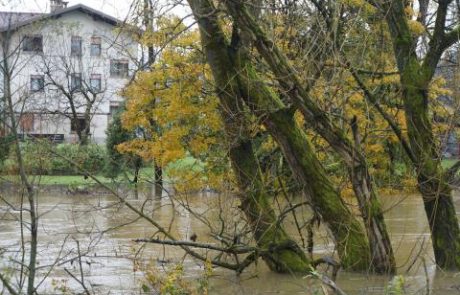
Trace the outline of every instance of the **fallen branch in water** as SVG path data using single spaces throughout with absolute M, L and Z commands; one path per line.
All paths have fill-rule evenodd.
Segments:
M 257 260 L 261 251 L 257 248 L 253 247 L 238 245 L 234 245 L 226 248 L 222 247 L 215 246 L 210 244 L 193 242 L 192 241 L 172 240 L 148 239 L 135 239 L 134 242 L 139 243 L 151 243 L 165 245 L 177 246 L 188 249 L 191 253 L 195 253 L 188 248 L 193 247 L 198 248 L 219 251 L 225 253 L 236 255 L 241 254 L 250 254 L 241 262 L 239 262 L 235 265 L 228 264 L 215 259 L 212 260 L 211 263 L 220 266 L 224 265 L 224 267 L 234 270 L 239 274 L 246 268 Z
M 166 245 L 179 246 L 185 246 L 198 248 L 205 249 L 214 250 L 226 253 L 235 254 L 245 254 L 255 252 L 260 252 L 260 249 L 253 247 L 238 245 L 227 247 L 221 247 L 210 244 L 204 243 L 199 243 L 191 241 L 175 240 L 148 239 L 135 239 L 134 242 L 139 243 L 150 243 Z

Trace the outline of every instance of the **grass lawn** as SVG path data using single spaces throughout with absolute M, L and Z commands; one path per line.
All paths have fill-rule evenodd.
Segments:
M 97 183 L 96 181 L 89 177 L 85 179 L 83 175 L 29 175 L 30 181 L 35 184 L 46 185 L 92 185 Z M 199 161 L 192 157 L 186 157 L 169 164 L 164 171 L 164 178 L 168 179 L 168 170 L 173 169 L 191 169 L 195 171 L 199 171 L 203 169 L 203 164 Z M 141 169 L 140 174 L 140 182 L 150 181 L 154 179 L 154 168 L 149 166 Z M 115 180 L 101 175 L 96 175 L 97 179 L 104 184 L 109 184 L 115 182 L 119 183 L 126 182 L 126 175 L 122 174 Z M 18 183 L 20 182 L 19 175 L 2 175 L 0 179 L 4 181 Z M 128 171 L 127 176 L 132 179 L 133 174 Z
M 32 183 L 36 184 L 45 185 L 89 185 L 96 184 L 96 181 L 90 178 L 85 179 L 82 175 L 29 175 L 29 179 Z M 19 183 L 20 181 L 19 175 L 7 175 L 3 176 L 0 176 L 0 180 L 3 180 L 8 182 Z M 112 182 L 112 179 L 101 176 L 96 176 L 100 181 L 107 184 Z

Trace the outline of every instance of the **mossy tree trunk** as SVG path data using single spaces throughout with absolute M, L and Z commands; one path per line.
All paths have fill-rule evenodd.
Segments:
M 387 22 L 393 43 L 394 53 L 399 71 L 410 148 L 405 150 L 408 154 L 417 173 L 418 187 L 423 198 L 425 211 L 430 225 L 432 242 L 437 265 L 443 269 L 460 270 L 460 231 L 449 184 L 449 176 L 455 171 L 445 171 L 442 167 L 433 132 L 428 93 L 430 83 L 434 75 L 438 63 L 444 51 L 459 40 L 460 26 L 453 27 L 447 33 L 446 26 L 447 13 L 451 0 L 438 1 L 438 5 L 433 29 L 426 53 L 423 57 L 418 57 L 416 50 L 419 39 L 411 32 L 405 10 L 407 3 L 402 0 L 394 0 L 392 1 L 376 1 Z M 454 165 L 457 169 L 460 165 Z
M 405 66 L 401 76 L 401 81 L 403 92 L 404 105 L 410 145 L 413 153 L 417 160 L 414 164 L 417 173 L 418 187 L 423 198 L 425 211 L 430 225 L 432 241 L 436 262 L 442 268 L 456 270 L 460 269 L 460 231 L 447 175 L 441 165 L 440 156 L 434 138 L 431 121 L 429 114 L 428 95 L 429 81 L 422 77 L 424 70 L 418 63 L 414 57 L 411 62 L 412 66 Z
M 265 33 L 244 8 L 244 3 L 237 1 L 227 1 L 228 7 L 234 19 L 247 34 L 254 36 L 254 42 L 260 53 L 268 63 L 284 91 L 298 109 L 302 112 L 307 123 L 313 127 L 331 146 L 342 158 L 348 167 L 348 174 L 357 198 L 369 241 L 371 262 L 373 270 L 380 273 L 393 273 L 396 269 L 393 251 L 384 220 L 383 214 L 368 167 L 366 160 L 357 141 L 353 144 L 346 136 L 342 130 L 330 122 L 327 115 L 309 95 L 305 90 L 294 70 L 289 64 L 287 59 L 267 37 Z M 258 105 L 260 109 L 266 108 L 267 102 L 262 102 L 274 94 L 269 91 L 261 91 L 266 87 L 258 77 L 254 70 L 250 69 L 250 65 L 247 61 L 238 71 L 245 77 L 242 81 L 253 81 L 252 92 L 244 88 L 243 93 L 249 93 L 253 95 L 253 99 L 258 96 L 257 101 L 249 103 Z M 329 182 L 328 177 L 318 177 L 324 181 Z M 278 109 L 283 104 L 278 100 Z M 318 167 L 312 166 L 316 172 Z M 272 98 L 272 103 L 277 99 Z M 310 169 L 306 165 L 304 169 Z M 358 249 L 362 254 L 362 249 Z
M 343 202 L 338 192 L 334 187 L 320 162 L 316 156 L 315 152 L 304 132 L 297 125 L 294 119 L 292 112 L 285 110 L 281 110 L 269 114 L 266 119 L 264 124 L 268 130 L 276 140 L 280 146 L 287 161 L 297 180 L 302 187 L 305 194 L 310 197 L 313 206 L 315 211 L 320 213 L 322 219 L 331 231 L 334 238 L 342 266 L 346 269 L 363 271 L 371 269 L 371 258 L 369 245 L 364 231 L 361 225 L 349 209 Z
M 245 100 L 255 114 L 262 117 L 264 125 L 279 145 L 297 181 L 300 185 L 305 195 L 310 199 L 315 211 L 319 213 L 331 231 L 335 241 L 342 266 L 347 269 L 360 270 L 371 270 L 371 255 L 368 242 L 362 227 L 342 200 L 338 191 L 334 188 L 318 158 L 314 149 L 303 130 L 297 124 L 294 119 L 292 110 L 287 109 L 273 91 L 266 86 L 253 69 L 246 55 L 240 51 L 239 56 L 233 54 L 239 76 L 239 83 Z
M 285 110 L 275 111 L 273 107 L 275 98 L 272 92 L 243 72 L 231 61 L 235 58 L 216 22 L 214 30 L 207 30 L 202 34 L 208 55 L 208 62 L 213 70 L 215 79 L 222 77 L 226 78 L 223 84 L 231 88 L 234 96 L 230 99 L 237 102 L 239 94 L 246 98 L 247 104 L 258 112 L 262 111 L 267 116 L 264 124 L 280 145 L 287 160 L 294 174 L 303 188 L 305 193 L 312 201 L 314 208 L 323 218 L 329 226 L 335 239 L 342 264 L 345 268 L 359 270 L 371 270 L 369 245 L 362 227 L 342 201 L 339 194 L 334 188 L 317 158 L 311 145 L 302 130 L 296 125 L 291 113 Z M 214 13 L 213 8 L 202 15 L 201 20 Z M 238 80 L 239 84 L 235 86 L 235 80 Z M 237 106 L 238 110 L 244 106 Z M 240 87 L 239 93 L 235 90 Z M 251 81 L 245 85 L 245 81 Z
M 229 71 L 232 67 L 227 55 L 226 48 L 220 46 L 225 39 L 221 31 L 214 13 L 215 9 L 209 0 L 188 0 L 200 28 L 201 36 L 207 59 L 210 63 L 221 104 L 221 112 L 229 148 L 231 164 L 236 175 L 240 191 L 241 207 L 251 225 L 258 247 L 271 251 L 263 252 L 262 257 L 271 270 L 278 272 L 301 272 L 306 273 L 310 268 L 310 261 L 296 242 L 287 235 L 270 204 L 266 190 L 262 181 L 261 173 L 248 131 L 245 115 L 241 105 L 237 81 L 234 77 L 234 72 Z

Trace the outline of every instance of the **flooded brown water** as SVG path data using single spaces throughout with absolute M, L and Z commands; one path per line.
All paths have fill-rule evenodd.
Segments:
M 192 278 L 200 275 L 204 264 L 184 255 L 183 251 L 176 247 L 165 247 L 149 244 L 142 248 L 133 239 L 150 237 L 156 232 L 152 226 L 125 207 L 120 205 L 116 198 L 107 194 L 93 195 L 73 195 L 40 193 L 38 197 L 38 210 L 40 214 L 39 247 L 40 277 L 46 276 L 38 289 L 44 294 L 59 293 L 52 284 L 64 284 L 75 290 L 81 290 L 78 283 L 70 278 L 65 269 L 79 276 L 78 263 L 73 259 L 77 254 L 76 239 L 80 244 L 80 250 L 83 255 L 82 264 L 86 283 L 96 294 L 141 294 L 140 288 L 144 274 L 136 267 L 135 260 L 143 264 L 150 260 L 159 270 L 183 261 L 185 268 L 185 276 Z M 460 294 L 460 282 L 457 274 L 443 272 L 435 268 L 426 219 L 420 197 L 415 196 L 386 196 L 382 200 L 387 211 L 385 217 L 395 251 L 399 274 L 405 277 L 407 294 L 427 294 L 428 288 L 431 294 Z M 312 279 L 272 273 L 260 262 L 240 276 L 222 269 L 215 269 L 211 281 L 210 294 L 313 294 L 318 287 Z M 200 212 L 195 216 L 176 205 L 172 207 L 168 197 L 146 201 L 146 197 L 141 195 L 139 200 L 127 195 L 128 201 L 139 208 L 147 208 L 145 212 L 162 225 L 168 227 L 177 238 L 187 240 L 194 232 L 198 237 L 198 241 L 210 241 L 208 227 L 199 221 L 201 214 L 205 215 L 216 196 L 207 194 L 187 197 L 187 204 Z M 20 227 L 17 221 L 19 214 L 0 201 L 0 248 L 7 249 L 0 261 L 0 268 L 11 264 L 8 259 L 19 259 L 17 252 L 20 245 Z M 384 289 L 391 277 L 369 275 L 340 271 L 337 284 L 349 294 L 385 294 Z M 316 235 L 315 256 L 328 255 L 333 249 L 323 228 Z M 2 196 L 12 204 L 19 204 L 19 199 L 3 192 Z M 456 196 L 457 212 L 460 212 L 460 196 Z M 48 265 L 55 265 L 47 276 Z M 211 219 L 219 217 L 208 213 Z

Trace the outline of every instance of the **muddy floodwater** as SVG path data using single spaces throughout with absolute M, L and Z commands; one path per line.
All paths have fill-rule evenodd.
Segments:
M 155 228 L 119 203 L 117 199 L 109 194 L 71 195 L 60 193 L 41 192 L 37 197 L 40 217 L 38 261 L 41 268 L 38 279 L 40 294 L 58 293 L 55 285 L 65 285 L 77 291 L 81 290 L 79 284 L 68 276 L 68 271 L 79 276 L 78 262 L 74 259 L 78 254 L 78 240 L 85 283 L 97 294 L 140 294 L 144 273 L 139 266 L 149 264 L 160 270 L 182 262 L 185 268 L 185 277 L 192 278 L 199 276 L 203 269 L 203 263 L 186 256 L 180 248 L 148 244 L 143 247 L 133 239 L 152 237 L 155 233 Z M 404 276 L 407 294 L 427 294 L 428 289 L 431 294 L 460 294 L 460 275 L 437 270 L 434 265 L 428 228 L 420 197 L 414 196 L 387 196 L 382 199 L 386 212 L 385 216 L 395 252 L 399 274 Z M 223 269 L 214 269 L 210 290 L 210 294 L 314 294 L 313 279 L 269 273 L 262 261 L 240 276 Z M 207 235 L 208 227 L 187 211 L 171 205 L 168 196 L 147 201 L 145 195 L 141 194 L 138 199 L 126 193 L 129 202 L 140 208 L 156 208 L 148 213 L 155 221 L 169 228 L 178 239 L 189 240 L 192 234 L 196 234 L 199 241 L 211 241 Z M 11 261 L 21 259 L 17 251 L 20 247 L 21 235 L 18 212 L 11 209 L 11 205 L 18 205 L 21 198 L 10 193 L 1 194 L 10 203 L 0 202 L 0 246 L 3 250 L 0 268 L 14 265 Z M 383 294 L 390 277 L 352 273 L 341 271 L 336 282 L 348 294 Z M 327 255 L 334 249 L 323 230 L 318 231 L 314 252 L 316 256 Z M 207 205 L 217 196 L 210 194 L 191 195 L 187 200 L 188 205 L 203 213 Z M 460 212 L 460 195 L 455 197 L 458 212 Z M 13 275 L 12 283 L 18 278 Z M 27 241 L 27 229 L 24 235 Z

